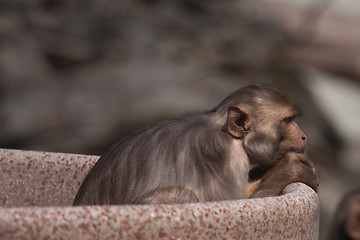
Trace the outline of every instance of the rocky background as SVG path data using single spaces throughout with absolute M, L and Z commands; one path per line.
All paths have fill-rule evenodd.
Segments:
M 60 0 L 0 0 L 0 147 L 7 148 L 90 154 L 100 154 L 114 141 L 127 133 L 154 121 L 176 116 L 186 112 L 212 108 L 231 92 L 246 84 L 257 82 L 273 84 L 299 103 L 303 113 L 300 124 L 309 139 L 309 155 L 319 169 L 321 184 L 319 193 L 322 205 L 321 222 L 321 239 L 325 237 L 331 215 L 342 194 L 359 184 L 360 162 L 359 158 L 360 134 L 359 113 L 360 79 L 360 33 L 355 32 L 360 26 L 360 22 L 353 4 L 357 4 L 355 0 L 337 1 L 323 0 L 311 1 L 298 1 L 295 5 L 279 0 L 219 0 L 84 0 L 80 1 Z

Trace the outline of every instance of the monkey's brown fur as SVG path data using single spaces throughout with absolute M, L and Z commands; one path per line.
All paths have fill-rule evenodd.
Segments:
M 153 203 L 175 203 L 201 201 L 212 201 L 238 199 L 254 196 L 278 195 L 286 185 L 292 182 L 301 181 L 316 189 L 317 181 L 317 176 L 312 165 L 303 154 L 306 146 L 306 137 L 297 125 L 294 119 L 298 113 L 295 103 L 277 90 L 271 87 L 263 85 L 252 85 L 237 90 L 210 111 L 185 115 L 175 119 L 158 122 L 122 138 L 107 150 L 94 166 L 83 182 L 74 201 L 74 205 Z M 250 165 L 275 166 L 268 171 L 262 179 L 249 183 L 248 176 Z

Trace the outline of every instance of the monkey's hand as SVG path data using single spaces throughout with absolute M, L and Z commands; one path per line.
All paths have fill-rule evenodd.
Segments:
M 319 180 L 318 175 L 313 163 L 307 159 L 306 155 L 298 153 L 293 152 L 289 152 L 284 155 L 274 166 L 267 171 L 261 179 L 254 183 L 253 184 L 253 188 L 255 184 L 257 189 L 252 192 L 251 198 L 259 197 L 274 196 L 281 194 L 284 188 L 291 183 L 297 182 L 301 182 L 309 186 L 316 191 L 319 184 Z

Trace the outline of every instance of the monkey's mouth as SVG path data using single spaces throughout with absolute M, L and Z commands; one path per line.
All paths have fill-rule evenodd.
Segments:
M 294 148 L 290 148 L 289 151 L 292 152 L 297 153 L 304 154 L 306 150 L 306 148 L 300 148 L 302 149 Z

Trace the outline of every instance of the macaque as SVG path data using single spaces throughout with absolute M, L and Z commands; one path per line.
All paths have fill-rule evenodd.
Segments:
M 333 218 L 332 223 L 329 230 L 328 240 L 360 240 L 360 187 L 357 187 L 348 193 L 343 197 L 338 205 Z
M 209 111 L 188 114 L 175 119 L 158 122 L 137 131 L 122 138 L 105 152 L 91 170 L 83 182 L 74 200 L 74 205 L 144 204 L 159 203 L 183 203 L 228 200 L 279 195 L 288 184 L 295 182 L 302 182 L 317 190 L 318 178 L 314 167 L 304 154 L 307 143 L 307 138 L 294 120 L 299 113 L 295 103 L 273 87 L 258 84 L 244 87 L 231 94 L 218 105 Z M 249 171 L 258 167 L 269 168 L 262 177 L 249 181 Z

